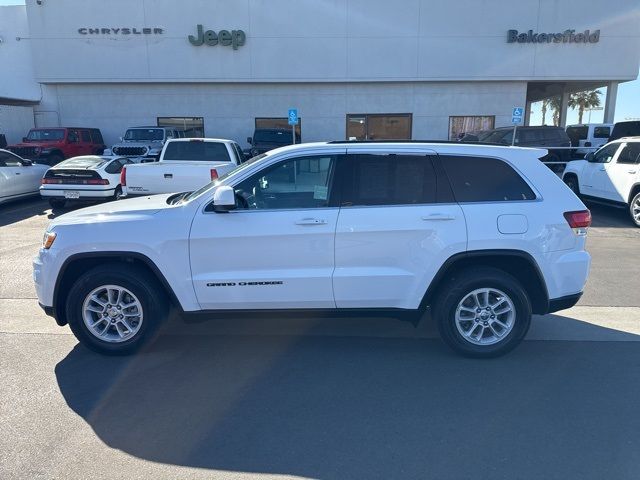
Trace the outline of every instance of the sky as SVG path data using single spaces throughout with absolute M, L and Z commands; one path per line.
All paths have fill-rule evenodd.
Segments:
M 640 80 L 631 81 L 619 85 L 616 106 L 615 122 L 630 119 L 640 119 Z M 532 104 L 531 124 L 541 124 L 541 103 Z M 583 122 L 600 123 L 603 119 L 603 111 L 592 111 L 590 120 L 588 111 L 583 118 Z M 578 123 L 578 115 L 577 111 L 569 109 L 568 113 L 567 124 Z M 24 4 L 24 1 L 18 0 L 0 0 L 0 5 L 13 5 Z M 604 108 L 604 94 L 600 102 Z M 606 88 L 601 89 L 603 95 L 606 91 Z M 552 123 L 547 119 L 548 124 Z

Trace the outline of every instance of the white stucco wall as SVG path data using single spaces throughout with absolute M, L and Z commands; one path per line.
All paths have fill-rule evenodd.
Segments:
M 0 6 L 0 98 L 10 99 L 14 101 L 37 102 L 40 98 L 40 87 L 35 80 L 31 50 L 31 46 L 28 39 L 29 31 L 25 6 Z
M 286 117 L 288 107 L 297 107 L 302 121 L 302 141 L 343 140 L 346 135 L 346 115 L 360 113 L 413 113 L 413 139 L 448 139 L 449 115 L 496 115 L 496 126 L 508 125 L 512 106 L 523 104 L 526 93 L 526 82 L 440 82 L 411 83 L 397 83 L 279 84 L 156 84 L 152 85 L 130 84 L 65 84 L 56 86 L 56 95 L 63 124 L 96 127 L 100 128 L 108 144 L 115 142 L 127 126 L 156 124 L 157 116 L 191 116 L 204 117 L 206 136 L 231 138 L 246 146 L 246 136 L 252 136 L 255 117 Z
M 0 105 L 0 133 L 5 134 L 8 143 L 18 143 L 28 133 L 29 129 L 34 128 L 34 114 L 33 107 Z
M 412 80 L 538 80 L 561 79 L 631 80 L 637 76 L 640 56 L 640 11 L 637 0 L 618 0 L 604 4 L 598 0 L 455 0 L 232 0 L 67 0 L 45 1 L 39 6 L 32 0 L 26 0 L 37 79 L 42 82 L 154 82 L 215 81 L 278 82 L 299 81 L 320 82 Z M 593 44 L 507 44 L 508 29 L 560 32 L 570 28 L 579 31 L 600 29 L 600 41 Z M 247 34 L 246 44 L 236 50 L 221 46 L 192 46 L 187 39 L 199 23 L 214 31 L 241 29 Z M 77 30 L 82 27 L 162 27 L 163 35 L 81 35 Z

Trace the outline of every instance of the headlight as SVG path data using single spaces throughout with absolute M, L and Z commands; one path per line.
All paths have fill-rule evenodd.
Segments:
M 148 150 L 147 154 L 149 155 L 153 155 L 160 154 L 161 150 L 161 149 L 156 148 L 152 148 Z
M 50 249 L 54 242 L 57 236 L 55 232 L 45 232 L 43 239 L 43 246 L 42 244 L 43 249 Z
M 251 152 L 251 156 L 257 156 L 259 153 L 257 149 L 251 149 L 250 154 Z

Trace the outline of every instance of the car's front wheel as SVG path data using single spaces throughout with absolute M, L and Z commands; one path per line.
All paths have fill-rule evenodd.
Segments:
M 96 267 L 79 277 L 71 288 L 67 297 L 66 312 L 70 327 L 77 339 L 85 346 L 100 353 L 111 355 L 122 355 L 132 353 L 150 339 L 167 314 L 167 305 L 163 295 L 154 278 L 143 270 L 118 263 Z
M 481 267 L 471 270 L 467 270 L 455 275 L 439 290 L 440 294 L 435 306 L 434 311 L 442 339 L 457 352 L 467 356 L 478 357 L 495 357 L 505 354 L 517 346 L 523 339 L 529 329 L 531 318 L 531 305 L 527 294 L 517 279 L 505 272 L 497 269 Z
M 576 196 L 580 196 L 580 192 L 577 178 L 572 175 L 568 175 L 570 176 L 565 177 L 564 182 L 573 192 Z
M 637 227 L 640 227 L 640 191 L 636 193 L 636 194 L 631 201 L 629 207 L 630 215 L 632 220 Z

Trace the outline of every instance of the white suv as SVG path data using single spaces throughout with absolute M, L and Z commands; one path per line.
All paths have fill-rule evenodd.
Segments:
M 558 177 L 539 161 L 545 150 L 450 143 L 370 143 L 336 142 L 287 146 L 261 155 L 191 194 L 167 194 L 122 201 L 76 211 L 54 219 L 45 234 L 43 246 L 34 261 L 34 277 L 40 305 L 62 325 L 68 323 L 81 343 L 105 354 L 123 354 L 137 349 L 161 323 L 172 306 L 184 315 L 225 310 L 352 310 L 383 309 L 395 312 L 420 312 L 430 306 L 445 342 L 463 354 L 480 357 L 501 355 L 516 346 L 527 333 L 532 313 L 543 314 L 572 306 L 580 299 L 591 261 L 584 247 L 591 214 Z
M 563 174 L 564 181 L 576 194 L 588 200 L 594 201 L 628 209 L 631 219 L 640 228 L 640 137 L 629 137 L 610 142 L 595 152 L 587 155 L 585 160 L 572 161 L 567 166 Z

